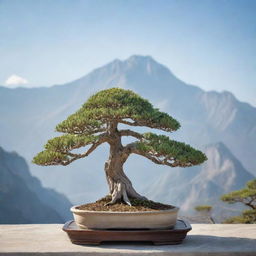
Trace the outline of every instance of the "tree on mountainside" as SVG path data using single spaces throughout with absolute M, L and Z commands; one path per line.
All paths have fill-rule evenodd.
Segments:
M 166 113 L 160 111 L 152 106 L 148 101 L 131 91 L 118 88 L 103 90 L 90 97 L 78 111 L 56 126 L 56 130 L 66 134 L 49 140 L 45 146 L 45 150 L 34 157 L 33 162 L 39 165 L 45 166 L 50 165 L 67 165 L 78 159 L 86 157 L 91 153 L 100 145 L 104 143 L 108 143 L 110 147 L 110 152 L 109 157 L 105 164 L 105 172 L 112 200 L 108 204 L 113 204 L 121 200 L 130 205 L 130 198 L 145 198 L 137 193 L 128 177 L 124 174 L 123 165 L 131 154 L 136 154 L 144 157 L 159 165 L 166 165 L 172 167 L 187 167 L 203 163 L 207 158 L 201 151 L 194 149 L 190 146 L 183 143 L 172 140 L 167 136 L 163 135 L 157 135 L 153 133 L 141 133 L 127 129 L 119 129 L 118 124 L 136 127 L 143 126 L 168 132 L 176 131 L 180 127 L 180 123 Z M 122 137 L 129 136 L 137 140 L 126 145 L 122 145 Z M 89 146 L 83 153 L 78 153 L 72 150 Z
M 195 207 L 195 210 L 202 215 L 202 217 L 206 218 L 208 219 L 210 223 L 215 224 L 215 222 L 211 214 L 212 214 L 212 206 L 208 205 L 199 205 Z
M 240 190 L 234 191 L 224 195 L 221 198 L 222 201 L 232 204 L 235 203 L 241 203 L 250 208 L 250 209 L 243 211 L 241 215 L 239 216 L 232 217 L 225 220 L 225 223 L 248 223 L 252 224 L 252 223 L 256 224 L 256 179 L 254 179 L 248 182 L 247 181 L 246 187 Z

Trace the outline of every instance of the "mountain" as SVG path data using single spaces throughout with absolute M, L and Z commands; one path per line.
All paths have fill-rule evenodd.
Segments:
M 148 195 L 155 200 L 160 200 L 160 201 L 177 205 L 181 207 L 181 211 L 185 214 L 193 214 L 193 210 L 195 206 L 209 204 L 213 206 L 214 211 L 214 215 L 217 219 L 221 219 L 223 214 L 228 212 L 227 209 L 235 211 L 240 208 L 233 205 L 229 208 L 228 205 L 220 201 L 220 196 L 231 191 L 240 189 L 245 186 L 246 182 L 254 178 L 254 176 L 247 171 L 239 161 L 222 142 L 206 146 L 205 150 L 208 160 L 203 165 L 185 169 L 181 168 L 178 168 L 167 174 L 162 176 L 146 189 Z
M 60 166 L 40 167 L 30 164 L 32 157 L 38 152 L 42 150 L 43 146 L 50 137 L 61 135 L 54 132 L 54 128 L 57 124 L 79 108 L 89 96 L 99 90 L 112 87 L 119 87 L 131 89 L 148 99 L 157 107 L 175 117 L 182 125 L 180 130 L 170 135 L 174 138 L 202 149 L 204 145 L 221 141 L 226 145 L 250 172 L 256 174 L 254 157 L 256 153 L 255 140 L 256 142 L 256 108 L 246 103 L 240 102 L 229 92 L 207 92 L 195 86 L 187 84 L 180 80 L 167 68 L 148 56 L 139 56 L 135 55 L 123 61 L 117 60 L 95 70 L 75 81 L 62 85 L 56 85 L 49 88 L 21 88 L 11 89 L 0 87 L 0 141 L 7 150 L 15 150 L 26 158 L 30 165 L 31 172 L 41 180 L 44 186 L 51 187 L 65 194 L 75 203 L 96 199 L 106 193 L 107 189 L 103 168 L 108 152 L 108 146 L 103 146 L 86 159 L 79 160 L 66 167 Z M 132 156 L 128 161 L 126 165 L 127 172 L 139 190 L 151 183 L 160 175 L 169 172 L 170 168 L 156 166 L 147 160 Z M 145 183 L 145 174 L 148 179 Z
M 66 210 L 70 208 L 70 204 L 64 196 L 51 189 L 42 188 L 40 181 L 36 178 L 30 175 L 28 167 L 24 159 L 15 152 L 10 153 L 5 151 L 0 147 L 0 223 L 5 224 L 30 223 L 63 223 L 67 218 Z

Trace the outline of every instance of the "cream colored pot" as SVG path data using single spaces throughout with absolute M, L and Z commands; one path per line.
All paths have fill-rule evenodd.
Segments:
M 72 206 L 71 210 L 74 216 L 74 220 L 78 226 L 84 229 L 163 229 L 172 228 L 176 223 L 177 215 L 179 208 L 176 207 L 172 209 L 168 210 L 150 211 L 128 212 L 97 211 L 80 210 L 76 208 L 80 206 Z

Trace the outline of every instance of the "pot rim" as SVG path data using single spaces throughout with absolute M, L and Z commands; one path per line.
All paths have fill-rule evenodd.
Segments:
M 71 212 L 76 213 L 90 213 L 107 214 L 151 214 L 173 212 L 177 212 L 179 211 L 179 207 L 174 206 L 174 208 L 170 209 L 163 210 L 145 211 L 96 211 L 84 210 L 76 209 L 76 207 L 82 206 L 80 205 L 75 205 L 70 208 L 70 210 Z

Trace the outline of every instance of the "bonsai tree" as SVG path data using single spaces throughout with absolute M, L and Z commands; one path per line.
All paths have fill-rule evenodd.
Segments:
M 239 203 L 241 203 L 248 207 L 249 207 L 249 209 L 242 212 L 242 215 L 229 218 L 224 222 L 227 223 L 256 223 L 256 179 L 254 179 L 248 182 L 247 181 L 246 187 L 240 190 L 234 191 L 224 195 L 221 198 L 221 200 L 230 204 Z
M 152 133 L 141 133 L 128 129 L 119 129 L 119 124 L 135 127 L 143 126 L 168 132 L 176 131 L 180 127 L 180 123 L 166 113 L 160 111 L 152 106 L 147 100 L 142 98 L 130 90 L 126 90 L 119 88 L 114 88 L 103 90 L 90 97 L 78 111 L 56 126 L 56 131 L 66 134 L 49 140 L 45 146 L 45 150 L 34 157 L 33 162 L 39 165 L 45 166 L 50 165 L 68 165 L 74 161 L 87 156 L 93 152 L 97 147 L 104 143 L 108 143 L 110 147 L 109 157 L 105 164 L 105 172 L 109 188 L 109 192 L 112 199 L 108 204 L 113 204 L 121 200 L 130 205 L 130 198 L 136 198 L 147 199 L 137 193 L 129 179 L 124 172 L 123 165 L 131 154 L 136 154 L 144 157 L 159 165 L 166 165 L 172 167 L 187 167 L 200 164 L 206 160 L 206 156 L 201 152 L 183 143 L 175 141 L 164 135 L 159 135 Z M 125 136 L 130 136 L 136 139 L 136 140 L 123 146 L 121 138 Z M 89 146 L 83 153 L 76 153 L 72 150 Z

